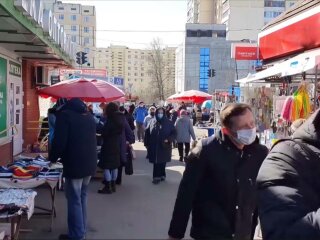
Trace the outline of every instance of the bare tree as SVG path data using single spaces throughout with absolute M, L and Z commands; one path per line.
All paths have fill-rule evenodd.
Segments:
M 158 100 L 163 101 L 161 100 L 165 100 L 166 95 L 166 83 L 169 79 L 170 75 L 173 72 L 168 68 L 170 68 L 169 63 L 168 61 L 165 61 L 163 54 L 163 49 L 160 38 L 155 38 L 151 43 L 151 52 L 149 56 L 149 60 L 151 64 L 151 66 L 149 70 L 149 72 L 152 78 L 151 85 L 153 90 L 154 88 L 155 92 L 155 93 L 154 97 Z

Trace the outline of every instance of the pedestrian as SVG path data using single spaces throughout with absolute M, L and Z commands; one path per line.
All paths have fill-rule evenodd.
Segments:
M 320 239 L 320 180 L 319 176 L 320 170 L 320 109 L 313 114 L 303 124 L 294 131 L 292 138 L 279 140 L 272 148 L 266 159 L 263 163 L 259 172 L 257 180 L 258 193 L 259 215 L 263 238 L 265 240 L 283 240 L 300 239 L 313 240 Z M 302 119 L 297 122 L 302 122 Z
M 122 181 L 122 176 L 123 168 L 129 165 L 132 169 L 132 160 L 131 156 L 127 156 L 131 153 L 127 151 L 131 148 L 135 141 L 135 136 L 133 131 L 130 127 L 128 121 L 127 115 L 125 113 L 126 109 L 125 111 L 124 107 L 119 107 L 119 116 L 121 119 L 123 123 L 123 128 L 120 140 L 120 165 L 118 169 L 118 175 L 117 173 L 116 183 L 117 185 L 121 185 Z M 113 189 L 115 192 L 116 190 L 115 185 Z
M 150 122 L 154 117 L 155 119 L 155 116 L 156 108 L 152 106 L 149 109 L 149 115 L 145 117 L 144 122 L 144 127 L 146 130 Z M 147 157 L 146 155 L 147 160 L 149 158 L 148 149 L 149 148 L 146 148 L 147 152 Z
M 175 124 L 178 118 L 178 113 L 173 107 L 170 111 L 170 120 L 171 120 L 173 124 Z
M 132 114 L 129 113 L 127 109 L 126 110 L 124 106 L 120 106 L 119 109 L 119 111 L 123 113 L 129 125 L 131 130 L 134 131 L 135 129 L 134 120 L 134 116 L 133 118 Z
M 67 200 L 68 222 L 68 234 L 64 234 L 60 235 L 59 239 L 84 239 L 87 231 L 87 190 L 91 177 L 95 174 L 97 162 L 96 145 L 96 125 L 93 116 L 89 113 L 85 104 L 79 98 L 73 98 L 67 102 L 64 108 L 56 117 L 54 137 L 52 142 L 52 146 L 49 157 L 51 162 L 55 162 L 60 158 L 63 165 L 63 175 L 65 178 L 65 192 Z
M 175 130 L 174 126 L 170 120 L 165 116 L 165 109 L 161 107 L 156 110 L 156 117 L 151 120 L 146 130 L 145 145 L 148 148 L 149 162 L 153 164 L 153 183 L 157 185 L 160 181 L 164 181 L 166 178 L 165 167 L 166 169 L 166 163 L 171 161 L 172 149 L 172 143 L 175 138 Z
M 137 137 L 139 142 L 142 142 L 144 139 L 144 131 L 145 131 L 143 123 L 145 118 L 148 114 L 148 112 L 143 102 L 140 102 L 138 107 L 135 110 L 134 115 L 136 123 L 137 129 Z
M 112 102 L 106 106 L 104 113 L 106 117 L 106 122 L 103 127 L 102 134 L 103 141 L 101 151 L 99 155 L 99 159 L 98 166 L 104 170 L 104 186 L 98 190 L 98 193 L 103 194 L 110 194 L 115 191 L 115 182 L 117 178 L 118 170 L 120 166 L 121 160 L 121 140 L 124 127 L 124 123 L 123 119 L 119 114 L 118 109 L 118 105 Z
M 191 120 L 189 116 L 188 115 L 186 110 L 182 110 L 180 114 L 180 117 L 176 122 L 175 126 L 177 134 L 177 139 L 176 137 L 178 147 L 179 155 L 179 161 L 182 162 L 185 160 L 189 153 L 190 149 L 190 142 L 191 136 L 194 142 L 196 138 Z M 184 153 L 186 154 L 184 156 L 183 152 Z
M 217 239 L 232 240 L 237 239 L 242 240 L 253 239 L 253 230 L 256 224 L 256 201 L 255 180 L 262 161 L 266 157 L 268 150 L 265 146 L 260 145 L 256 135 L 256 130 L 253 113 L 249 105 L 243 104 L 232 104 L 225 107 L 221 113 L 222 130 L 216 133 L 216 136 L 212 136 L 199 142 L 188 157 L 185 170 L 180 185 L 174 209 L 169 231 L 170 238 L 179 239 L 183 238 L 186 230 L 189 218 L 190 212 L 192 212 L 192 220 L 191 237 L 195 239 Z

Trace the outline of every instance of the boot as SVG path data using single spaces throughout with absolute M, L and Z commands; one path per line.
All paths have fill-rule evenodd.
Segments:
M 112 192 L 111 188 L 111 184 L 110 182 L 106 182 L 106 183 L 103 188 L 99 189 L 98 192 L 98 193 L 103 194 L 111 194 Z
M 111 190 L 112 192 L 116 192 L 116 185 L 115 181 L 111 181 Z
M 184 157 L 180 156 L 179 161 L 182 162 L 183 162 L 183 158 Z

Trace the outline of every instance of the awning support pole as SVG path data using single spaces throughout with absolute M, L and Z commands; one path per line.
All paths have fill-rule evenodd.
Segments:
M 317 95 L 318 79 L 318 65 L 316 65 L 315 70 L 315 79 L 314 84 L 315 82 L 314 93 L 314 109 L 312 110 L 316 111 L 317 107 Z

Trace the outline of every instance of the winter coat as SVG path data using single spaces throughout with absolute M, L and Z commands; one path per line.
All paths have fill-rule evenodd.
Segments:
M 133 114 L 127 113 L 125 115 L 129 125 L 132 131 L 136 130 L 135 129 L 134 118 L 132 115 Z
M 49 156 L 50 157 L 50 161 L 55 162 L 58 158 L 62 158 L 64 176 L 67 178 L 76 179 L 94 175 L 95 173 L 97 163 L 96 142 L 96 125 L 93 117 L 86 109 L 86 105 L 79 99 L 74 98 L 68 101 L 66 107 L 56 116 L 55 127 L 55 131 Z
M 143 123 L 145 118 L 148 114 L 148 110 L 144 107 L 140 107 L 140 106 L 136 108 L 134 114 L 135 119 L 136 123 L 144 124 Z
M 156 112 L 156 117 L 150 121 L 145 133 L 145 145 L 148 150 L 148 155 L 150 163 L 165 163 L 171 161 L 172 151 L 172 143 L 175 139 L 175 130 L 174 126 L 170 120 L 166 118 L 165 113 L 161 121 L 157 117 L 158 109 Z M 168 139 L 167 143 L 163 142 Z
M 230 239 L 245 240 L 252 239 L 257 220 L 256 211 L 256 201 L 255 180 L 262 162 L 266 156 L 268 151 L 266 147 L 261 145 L 257 141 L 249 146 L 245 146 L 243 150 L 239 150 L 231 141 L 228 136 L 223 135 L 220 131 L 217 135 L 201 140 L 188 157 L 185 170 L 180 184 L 169 231 L 170 236 L 176 238 L 183 238 L 188 224 L 190 212 L 192 212 L 192 220 L 191 237 L 197 239 L 221 239 L 225 240 Z
M 263 236 L 263 240 L 316 240 L 320 239 L 320 141 L 320 111 L 318 110 L 299 128 L 293 134 L 293 141 L 288 140 L 277 143 L 272 149 L 260 169 L 257 181 L 258 185 L 259 205 L 259 211 Z
M 121 140 L 124 128 L 124 120 L 120 114 L 116 112 L 112 116 L 108 116 L 102 132 L 103 142 L 99 158 L 98 166 L 103 169 L 108 169 L 112 170 L 117 168 L 120 166 L 121 158 Z
M 176 139 L 178 143 L 190 143 L 190 138 L 191 136 L 193 140 L 196 140 L 196 138 L 191 120 L 190 119 L 188 116 L 184 116 L 177 119 L 175 126 L 177 134 L 177 135 Z
M 127 162 L 127 146 L 126 142 L 129 142 L 129 144 L 133 144 L 135 141 L 135 137 L 134 133 L 131 129 L 128 123 L 126 116 L 122 113 L 118 112 L 119 116 L 122 120 L 123 122 L 123 128 L 120 140 L 120 147 L 121 153 L 120 151 L 121 161 L 123 163 Z

